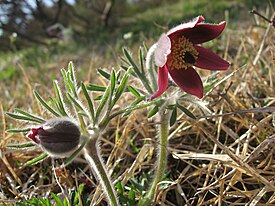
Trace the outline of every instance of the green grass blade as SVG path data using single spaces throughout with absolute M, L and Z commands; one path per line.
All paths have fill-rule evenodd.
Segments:
M 64 206 L 64 205 L 61 200 L 57 195 L 52 192 L 51 191 L 51 196 L 52 196 L 57 206 Z

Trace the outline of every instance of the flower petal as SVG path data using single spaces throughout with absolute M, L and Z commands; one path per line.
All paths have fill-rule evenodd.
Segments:
M 194 44 L 200 44 L 209 41 L 218 37 L 224 29 L 226 25 L 226 22 L 224 21 L 219 24 L 208 24 L 204 23 L 198 24 L 193 28 L 191 28 L 187 30 L 178 31 L 178 33 L 177 35 L 183 36 L 187 38 Z
M 151 100 L 156 98 L 160 96 L 160 95 L 164 93 L 168 86 L 168 70 L 165 64 L 164 66 L 158 69 L 158 89 L 154 95 L 150 98 Z
M 163 67 L 165 64 L 167 59 L 167 55 L 169 55 L 171 51 L 171 43 L 170 39 L 167 35 L 163 34 L 162 34 L 157 44 L 155 51 L 155 62 L 158 67 Z
M 189 29 L 194 27 L 199 23 L 205 20 L 204 19 L 202 16 L 199 16 L 197 17 L 191 21 L 186 23 L 181 24 L 173 28 L 167 32 L 167 34 L 170 38 L 174 36 L 172 35 L 179 33 L 177 32 L 181 32 Z
M 203 85 L 200 77 L 196 71 L 191 67 L 186 68 L 188 69 L 172 69 L 168 68 L 169 72 L 170 75 L 177 85 L 183 90 L 187 93 L 197 96 L 198 98 L 202 98 L 203 96 Z
M 227 61 L 223 59 L 213 52 L 203 47 L 198 46 L 194 45 L 195 49 L 199 52 L 198 58 L 195 63 L 194 66 L 204 69 L 211 70 L 227 70 L 230 65 Z

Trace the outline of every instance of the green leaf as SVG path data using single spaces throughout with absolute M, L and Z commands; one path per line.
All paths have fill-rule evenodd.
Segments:
M 78 191 L 74 191 L 72 192 L 70 204 L 71 206 L 76 205 L 80 206 L 81 205 L 86 205 L 85 202 L 82 202 L 81 196 L 84 188 L 85 186 L 85 184 L 84 183 L 80 184 L 76 190 Z M 82 200 L 84 201 L 86 200 Z
M 125 63 L 128 67 L 124 66 L 123 66 L 126 71 L 127 71 L 127 69 L 130 65 L 128 61 L 126 61 L 128 60 L 123 57 L 120 57 L 121 61 Z
M 156 104 L 156 106 L 148 112 L 147 117 L 150 118 L 154 116 L 159 110 L 159 108 Z
M 99 117 L 103 109 L 106 104 L 107 101 L 110 93 L 110 88 L 111 86 L 110 83 L 102 97 L 100 102 L 97 108 L 95 118 L 95 123 L 97 123 Z
M 28 143 L 15 144 L 11 144 L 5 145 L 10 148 L 22 149 L 31 147 L 36 146 L 36 144 L 32 142 L 26 142 Z
M 10 129 L 6 130 L 6 132 L 11 133 L 22 133 L 23 132 L 24 133 L 30 131 L 30 128 L 26 128 L 22 129 Z
M 123 77 L 123 78 L 119 86 L 118 87 L 113 100 L 111 105 L 111 109 L 114 106 L 122 94 L 126 87 L 131 70 L 129 69 L 125 74 Z
M 90 84 L 91 85 L 87 86 L 87 89 L 91 91 L 96 91 L 103 92 L 107 89 L 105 88 L 107 87 L 101 86 Z
M 68 206 L 68 202 L 66 198 L 64 198 L 63 201 L 63 206 Z
M 131 188 L 129 192 L 129 206 L 135 205 L 135 192 L 133 188 L 133 186 L 131 186 Z
M 116 75 L 116 80 L 117 84 L 121 83 L 119 82 L 121 74 L 121 70 L 119 70 Z
M 132 94 L 138 98 L 141 96 L 139 92 L 133 87 L 129 85 L 128 88 L 128 89 Z
M 94 100 L 97 101 L 102 99 L 103 95 L 99 95 L 95 97 Z
M 70 61 L 68 65 L 68 72 L 70 75 L 70 79 L 73 81 L 71 82 L 76 82 L 75 72 L 74 65 L 72 61 Z
M 146 74 L 144 68 L 144 58 L 141 46 L 139 49 L 139 58 L 140 62 L 141 70 L 144 75 Z
M 16 112 L 30 118 L 32 118 L 38 121 L 40 121 L 40 123 L 44 123 L 45 121 L 45 120 L 39 117 L 33 115 L 20 109 L 15 109 Z
M 119 193 L 123 195 L 124 193 L 124 188 L 122 187 L 121 180 L 119 180 L 116 184 L 115 186 L 119 192 Z
M 132 186 L 138 191 L 140 195 L 143 195 L 144 189 L 144 185 L 139 182 L 135 177 L 131 177 L 130 180 Z M 146 182 L 147 180 L 148 179 L 141 177 L 142 179 L 141 183 L 142 182 Z
M 6 114 L 12 118 L 19 120 L 29 121 L 41 124 L 41 121 L 33 118 L 29 117 L 19 114 L 11 113 L 7 112 Z
M 43 107 L 53 114 L 54 116 L 58 117 L 61 115 L 59 114 L 47 104 L 41 96 L 35 91 L 34 90 L 34 94 L 37 100 L 41 103 Z
M 52 192 L 51 191 L 51 196 L 52 196 L 57 206 L 64 206 L 61 200 L 57 195 Z
M 51 97 L 49 97 L 49 100 L 53 107 L 55 107 L 57 110 L 59 106 L 58 105 L 57 101 Z M 60 116 L 62 116 L 61 114 Z
M 172 112 L 170 119 L 170 126 L 173 126 L 175 124 L 177 117 L 177 108 L 175 107 Z
M 132 57 L 128 51 L 125 48 L 123 49 L 125 57 L 127 58 L 130 64 L 131 64 L 134 71 L 134 74 L 136 74 L 140 80 L 141 82 L 149 93 L 152 93 L 153 92 L 148 81 L 148 79 L 145 74 L 140 72 L 138 67 Z
M 74 97 L 77 97 L 77 84 L 74 72 L 74 68 L 72 62 L 70 62 L 68 66 L 68 70 L 67 71 L 63 69 L 61 69 L 61 74 L 62 72 L 64 82 L 67 92 L 73 94 Z
M 82 91 L 86 99 L 88 104 L 91 117 L 94 123 L 95 114 L 94 107 L 94 106 L 92 101 L 90 97 L 84 84 L 82 83 L 81 85 Z
M 187 109 L 181 105 L 177 103 L 176 106 L 183 112 L 188 116 L 191 118 L 196 119 L 195 115 Z
M 39 200 L 43 206 L 45 205 L 46 206 L 52 206 L 51 202 L 50 204 L 50 199 L 45 199 L 41 197 Z
M 116 71 L 112 70 L 111 74 L 110 87 L 111 85 L 110 90 L 110 95 L 111 97 L 114 91 L 116 82 L 116 77 L 115 72 Z
M 138 104 L 142 101 L 145 100 L 146 97 L 144 96 L 140 96 L 140 97 L 135 100 L 135 101 L 131 103 L 131 106 L 134 106 Z
M 71 199 L 70 200 L 70 204 L 73 205 L 77 205 L 79 201 L 79 196 L 77 191 L 72 191 Z
M 79 195 L 81 195 L 84 189 L 85 185 L 84 183 L 83 183 L 79 185 L 78 190 Z
M 25 166 L 31 166 L 31 165 L 39 163 L 41 161 L 47 157 L 49 155 L 46 153 L 44 153 L 38 157 L 35 158 L 25 163 Z
M 134 61 L 132 57 L 128 51 L 128 50 L 124 48 L 123 51 L 125 56 L 128 60 L 129 62 L 132 66 L 135 73 L 139 76 L 141 76 L 141 74 L 138 68 L 138 67 Z
M 74 66 L 71 60 L 68 65 L 67 77 L 67 81 L 66 79 L 65 83 L 67 82 L 70 89 L 69 91 L 76 97 L 77 97 L 77 83 L 76 79 Z
M 60 89 L 58 85 L 58 83 L 55 79 L 53 86 L 54 84 L 54 88 L 56 97 L 56 101 L 58 108 L 59 112 L 64 116 L 68 116 L 66 111 L 65 110 L 65 103 L 64 103 Z
M 39 199 L 29 199 L 31 200 L 27 200 L 26 203 L 29 203 L 33 205 L 37 206 L 41 205 L 41 200 Z M 24 203 L 24 204 L 21 205 L 27 206 L 28 205 Z
M 70 101 L 72 101 L 75 106 L 82 111 L 85 111 L 84 107 L 83 107 L 79 101 L 73 97 L 72 97 L 70 93 L 67 93 L 67 96 Z
M 174 110 L 176 107 L 176 105 L 174 104 L 169 104 L 171 105 L 167 105 L 166 108 L 170 110 Z
M 129 69 L 130 66 L 131 68 L 130 64 L 129 67 L 127 67 L 122 65 L 121 64 L 121 68 L 126 71 Z M 126 61 L 126 60 L 125 59 L 125 61 Z M 127 61 L 127 63 L 128 63 L 128 62 Z
M 110 80 L 110 74 L 109 74 L 103 70 L 98 68 L 97 71 L 98 73 L 108 80 Z

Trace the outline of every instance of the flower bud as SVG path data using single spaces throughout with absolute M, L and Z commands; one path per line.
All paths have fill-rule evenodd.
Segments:
M 37 144 L 46 152 L 51 156 L 60 157 L 64 157 L 69 156 L 72 152 L 76 150 L 79 144 L 81 134 L 79 129 L 77 125 L 68 118 L 61 117 L 63 118 L 58 118 L 52 119 L 48 121 L 39 127 L 37 128 L 32 128 L 30 132 L 27 134 L 27 138 L 31 139 L 33 141 Z

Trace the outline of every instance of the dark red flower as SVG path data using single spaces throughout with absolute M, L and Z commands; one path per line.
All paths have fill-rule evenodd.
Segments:
M 198 45 L 218 37 L 224 29 L 226 24 L 224 21 L 219 24 L 213 24 L 203 23 L 204 19 L 201 15 L 191 22 L 185 23 L 177 26 L 161 36 L 156 46 L 155 53 L 155 62 L 158 67 L 158 91 L 150 98 L 153 99 L 164 93 L 168 86 L 168 72 L 171 77 L 178 86 L 187 93 L 197 96 L 199 98 L 203 98 L 203 85 L 200 77 L 193 67 L 194 66 L 204 69 L 211 70 L 227 70 L 230 64 L 213 52 Z
M 77 125 L 68 118 L 56 118 L 48 121 L 44 124 L 36 128 L 32 128 L 30 132 L 27 134 L 27 138 L 31 139 L 33 141 L 37 144 L 46 152 L 52 156 L 59 157 L 63 157 L 68 156 L 78 147 L 81 133 Z

